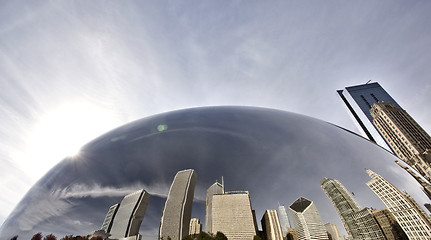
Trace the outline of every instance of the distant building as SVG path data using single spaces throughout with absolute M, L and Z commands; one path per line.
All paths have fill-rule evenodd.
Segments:
M 332 240 L 341 240 L 340 234 L 337 225 L 336 225 L 332 223 L 327 223 L 323 226 L 325 226 L 327 232 L 331 237 Z
M 286 236 L 286 240 L 298 240 L 298 236 L 295 229 L 293 228 L 289 228 L 287 233 Z
M 170 188 L 168 196 L 163 210 L 160 227 L 159 238 L 163 237 L 165 239 L 171 238 L 173 240 L 180 240 L 189 234 L 189 229 L 192 210 L 192 204 L 194 195 L 194 191 L 197 175 L 193 169 L 186 170 L 183 170 L 178 172 L 175 177 Z
M 397 156 L 406 163 L 417 170 L 417 171 L 429 181 L 431 180 L 431 138 L 419 124 L 404 110 L 390 102 L 378 102 L 373 104 L 370 112 L 373 118 L 373 123 Z
M 264 234 L 265 239 L 268 240 L 283 240 L 283 235 L 282 231 L 276 210 L 266 210 L 263 216 L 261 221 L 262 227 Z
M 363 136 L 385 148 L 388 150 L 391 150 L 389 146 L 376 129 L 373 124 L 373 119 L 370 113 L 370 110 L 373 104 L 380 101 L 391 102 L 399 108 L 401 108 L 395 100 L 376 82 L 374 83 L 370 83 L 359 85 L 347 87 L 342 90 L 337 90 L 337 92 L 350 112 Z
M 366 239 L 381 240 L 386 240 L 385 236 L 370 209 L 369 208 L 365 208 L 361 210 L 351 214 L 353 219 L 358 236 L 358 237 L 354 239 L 368 240 Z
M 355 223 L 353 219 L 352 213 L 360 211 L 361 209 L 359 205 L 353 197 L 341 183 L 337 180 L 328 178 L 324 178 L 320 183 L 321 187 L 327 196 L 333 204 L 348 234 L 352 238 L 359 238 L 359 233 Z
M 382 209 L 380 210 L 373 210 L 372 212 L 376 220 L 380 226 L 387 240 L 401 240 L 408 239 L 407 236 L 404 232 L 399 224 L 393 216 L 388 209 Z
M 409 239 L 431 239 L 431 225 L 429 217 L 416 202 L 416 201 L 407 194 L 402 192 L 381 176 L 368 169 L 367 168 L 367 173 L 373 179 L 366 183 L 370 188 L 380 199 L 386 206 L 391 213 L 395 218 Z
M 280 222 L 281 228 L 282 228 L 283 236 L 286 236 L 287 233 L 289 228 L 290 228 L 290 225 L 286 209 L 285 210 L 285 206 L 279 205 L 278 210 L 278 214 Z
M 214 183 L 214 184 L 210 186 L 207 190 L 206 199 L 206 211 L 205 224 L 205 228 L 206 232 L 212 233 L 216 233 L 211 230 L 212 225 L 212 201 L 213 195 L 218 194 L 223 194 L 224 192 L 224 186 L 221 184 L 217 182 Z
M 111 234 L 111 238 L 125 238 L 139 235 L 139 229 L 145 214 L 146 209 L 151 195 L 142 189 L 128 195 L 124 197 L 119 206 L 116 214 L 112 223 L 112 226 L 109 232 Z
M 328 236 L 325 228 L 322 223 L 320 215 L 318 211 L 313 202 L 305 198 L 301 197 L 292 203 L 289 207 L 294 224 L 299 240 L 308 239 L 324 240 L 328 240 Z
M 219 231 L 225 234 L 226 237 L 230 240 L 234 240 L 238 239 L 245 240 L 252 240 L 257 232 L 255 225 L 248 191 L 230 191 L 223 194 L 214 194 L 212 198 L 212 224 L 211 228 L 213 232 Z
M 197 235 L 201 233 L 202 231 L 202 224 L 200 224 L 200 219 L 198 218 L 193 218 L 190 220 L 189 235 Z
M 102 230 L 107 233 L 109 233 L 111 229 L 113 221 L 118 210 L 119 206 L 118 202 L 117 204 L 114 205 L 110 207 L 102 225 L 101 230 Z

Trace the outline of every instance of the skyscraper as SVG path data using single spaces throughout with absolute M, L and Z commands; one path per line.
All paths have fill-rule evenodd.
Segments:
M 358 237 L 354 239 L 366 240 L 370 239 L 377 240 L 386 240 L 386 238 L 375 218 L 370 208 L 365 208 L 361 210 L 351 213 L 353 221 L 355 225 L 355 229 L 357 233 Z
M 256 234 L 256 230 L 248 191 L 230 191 L 223 194 L 214 194 L 212 200 L 212 224 L 211 228 L 213 232 L 219 231 L 225 234 L 226 237 L 230 240 L 242 239 L 241 240 L 247 239 L 252 240 Z
M 283 236 L 286 236 L 287 233 L 289 228 L 290 228 L 290 225 L 287 213 L 285 207 L 286 206 L 279 205 L 278 210 L 278 214 L 280 222 L 281 228 L 282 228 Z
M 197 235 L 201 233 L 202 231 L 202 224 L 200 224 L 200 219 L 198 218 L 193 218 L 190 220 L 189 235 Z
M 370 110 L 373 104 L 380 101 L 391 102 L 399 108 L 401 108 L 391 96 L 376 82 L 374 83 L 370 83 L 354 86 L 347 87 L 343 90 L 337 90 L 337 92 L 347 107 L 350 112 L 363 136 L 385 148 L 391 150 L 382 137 L 376 129 L 372 123 L 373 119 L 370 113 Z
M 118 203 L 110 207 L 102 225 L 101 230 L 103 230 L 107 233 L 109 233 L 111 229 L 112 225 L 114 219 L 116 214 L 119 207 L 119 205 Z
M 374 210 L 372 211 L 374 216 L 376 220 L 380 226 L 387 240 L 399 240 L 408 239 L 406 235 L 398 223 L 388 209 L 383 209 L 379 210 Z
M 337 212 L 340 217 L 345 228 L 350 238 L 359 238 L 359 233 L 355 223 L 354 222 L 352 214 L 353 213 L 361 210 L 360 206 L 343 185 L 337 180 L 328 178 L 324 178 L 320 183 L 321 187 L 333 204 Z
M 322 223 L 320 215 L 318 211 L 313 202 L 305 198 L 301 197 L 292 203 L 289 207 L 294 224 L 299 240 L 307 239 L 308 240 L 312 239 L 321 240 L 328 240 L 328 236 L 325 228 Z
M 395 218 L 409 239 L 419 240 L 420 239 L 431 239 L 431 224 L 428 215 L 424 211 L 416 202 L 416 201 L 407 194 L 402 192 L 381 176 L 372 171 L 367 169 L 367 173 L 372 179 L 366 183 L 374 193 L 378 196 Z
M 429 183 L 420 176 L 413 171 L 413 170 L 399 162 L 400 161 L 395 161 L 398 165 L 404 169 L 413 177 L 417 180 L 417 181 L 422 187 L 423 192 L 427 195 L 430 200 L 431 198 L 431 184 Z
M 263 216 L 261 221 L 262 227 L 265 237 L 266 240 L 283 240 L 283 235 L 282 231 L 276 210 L 266 210 Z
M 373 123 L 397 156 L 409 165 L 414 168 L 424 176 L 428 181 L 431 180 L 431 138 L 407 112 L 391 102 L 378 102 L 373 104 L 370 112 L 373 119 Z
M 146 209 L 150 198 L 150 195 L 143 189 L 128 195 L 124 197 L 119 206 L 116 214 L 114 218 L 110 232 L 112 238 L 122 238 L 126 237 L 135 236 L 139 234 L 139 229 L 145 214 Z
M 189 227 L 191 218 L 193 197 L 194 197 L 194 191 L 197 175 L 193 169 L 186 169 L 178 172 L 175 177 L 170 188 L 168 196 L 163 210 L 160 227 L 159 238 L 163 237 L 165 239 L 171 238 L 173 240 L 180 240 L 189 234 Z
M 206 232 L 213 233 L 214 233 L 211 228 L 212 224 L 212 203 L 213 195 L 216 194 L 223 194 L 224 192 L 224 186 L 221 184 L 217 182 L 214 183 L 214 184 L 210 186 L 207 190 L 206 199 L 206 209 L 205 226 Z
M 327 223 L 323 226 L 325 226 L 326 230 L 331 237 L 332 240 L 341 240 L 340 234 L 337 225 L 336 225 L 332 223 Z

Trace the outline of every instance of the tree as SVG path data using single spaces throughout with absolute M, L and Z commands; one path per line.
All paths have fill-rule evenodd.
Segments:
M 93 236 L 93 237 L 89 239 L 91 240 L 103 240 L 103 237 L 101 236 Z
M 215 236 L 214 239 L 217 240 L 228 240 L 227 238 L 222 232 L 218 231 Z
M 11 240 L 17 240 L 18 239 L 18 235 L 16 235 L 12 237 Z
M 254 240 L 262 240 L 260 236 L 256 235 L 255 235 L 253 239 Z
M 59 240 L 74 240 L 74 239 L 73 235 L 67 235 L 62 238 Z
M 50 235 L 46 235 L 43 240 L 57 240 L 57 238 L 52 234 L 48 234 Z
M 43 237 L 41 232 L 37 232 L 39 233 L 34 234 L 32 238 L 30 239 L 33 240 L 42 240 Z

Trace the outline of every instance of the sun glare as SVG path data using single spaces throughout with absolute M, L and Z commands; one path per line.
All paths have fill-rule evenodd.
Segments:
M 32 132 L 27 135 L 25 151 L 17 156 L 19 162 L 23 170 L 29 174 L 35 181 L 57 163 L 66 157 L 78 155 L 81 146 L 107 131 L 117 126 L 120 122 L 111 111 L 89 104 L 77 103 L 58 106 L 58 108 L 42 117 Z

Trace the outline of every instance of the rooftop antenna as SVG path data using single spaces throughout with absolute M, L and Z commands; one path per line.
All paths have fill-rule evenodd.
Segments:
M 279 208 L 280 206 L 280 205 L 279 201 L 277 201 L 278 203 Z
M 222 175 L 222 189 L 223 195 L 225 193 L 224 186 L 224 179 Z
M 371 81 L 372 80 L 368 80 L 366 84 L 370 83 Z

